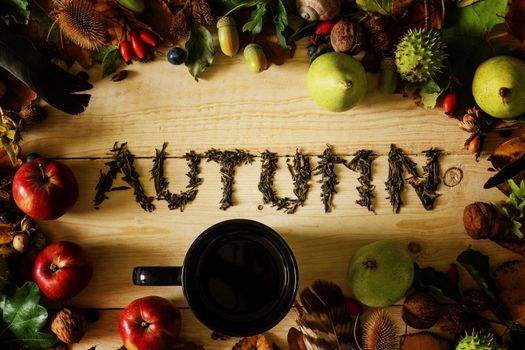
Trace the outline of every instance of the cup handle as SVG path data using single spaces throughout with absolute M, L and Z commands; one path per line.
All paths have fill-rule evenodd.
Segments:
M 165 286 L 176 285 L 180 286 L 182 284 L 181 281 L 182 267 L 166 267 L 152 266 L 150 267 L 135 267 L 133 270 L 133 282 L 135 285 L 148 286 Z

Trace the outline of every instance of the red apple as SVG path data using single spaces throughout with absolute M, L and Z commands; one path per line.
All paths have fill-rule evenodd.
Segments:
M 126 349 L 131 350 L 167 350 L 172 349 L 179 335 L 181 326 L 181 315 L 179 310 L 169 300 L 156 296 L 150 296 L 135 300 L 124 309 L 120 315 L 118 323 L 119 331 L 122 340 Z
M 17 171 L 13 180 L 12 191 L 14 200 L 17 206 L 26 214 L 34 219 L 43 220 L 54 220 L 61 216 L 75 204 L 78 198 L 78 187 L 76 179 L 72 171 L 65 165 L 56 161 L 42 158 L 38 158 L 22 165 Z
M 86 287 L 91 279 L 93 272 L 93 266 L 88 256 L 82 247 L 73 242 L 61 241 L 49 245 L 40 252 L 35 261 L 33 268 L 33 278 L 38 285 L 41 291 L 49 298 L 58 301 L 68 299 L 76 295 Z

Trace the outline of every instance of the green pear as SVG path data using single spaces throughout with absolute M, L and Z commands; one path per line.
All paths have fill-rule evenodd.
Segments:
M 327 110 L 335 112 L 340 112 L 348 110 L 358 104 L 365 97 L 367 90 L 367 77 L 363 65 L 357 60 L 347 54 L 336 52 L 330 52 L 322 55 L 315 59 L 308 70 L 307 81 L 308 90 L 316 103 L 321 107 Z
M 474 75 L 472 86 L 472 92 L 476 102 L 481 109 L 488 114 L 494 117 L 507 119 L 517 117 L 525 113 L 525 62 L 510 56 L 498 56 L 487 60 L 478 66 Z
M 412 260 L 407 250 L 392 241 L 386 240 L 380 240 L 361 247 L 354 254 L 350 260 L 348 274 L 348 281 L 350 289 L 354 297 L 363 304 L 372 307 L 386 307 L 391 305 L 403 297 L 412 285 L 414 277 L 414 268 Z

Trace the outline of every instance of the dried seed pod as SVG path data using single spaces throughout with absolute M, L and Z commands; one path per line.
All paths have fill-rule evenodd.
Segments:
M 390 350 L 398 348 L 399 342 L 397 327 L 388 314 L 383 308 L 374 312 L 365 323 L 363 327 L 363 344 L 365 350 Z
M 85 333 L 86 322 L 83 313 L 78 310 L 70 308 L 64 308 L 55 315 L 51 323 L 51 329 L 53 333 L 55 333 L 60 340 L 67 344 L 78 343 L 84 335 Z
M 60 29 L 60 33 L 81 47 L 90 50 L 95 50 L 102 46 L 106 41 L 107 31 L 105 20 L 101 14 L 95 10 L 93 3 L 88 0 L 63 0 L 61 1 L 55 1 L 55 8 L 50 14 Z
M 325 20 L 329 20 L 340 14 L 341 4 L 340 0 L 296 0 L 296 4 L 297 10 L 300 16 L 305 20 L 310 21 Z
M 440 319 L 440 306 L 437 300 L 431 295 L 423 293 L 416 293 L 407 297 L 404 302 L 402 310 L 402 318 L 407 325 L 416 329 L 426 329 L 431 327 Z
M 330 41 L 333 48 L 336 52 L 340 52 L 347 53 L 353 56 L 363 50 L 365 39 L 364 32 L 359 24 L 357 24 L 348 19 L 342 19 L 336 23 L 331 32 L 330 37 Z
M 193 20 L 198 23 L 202 25 L 212 25 L 214 22 L 214 15 L 211 7 L 207 0 L 189 0 L 191 3 L 191 11 Z

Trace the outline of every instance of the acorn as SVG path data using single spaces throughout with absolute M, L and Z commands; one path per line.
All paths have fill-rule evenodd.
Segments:
M 235 56 L 239 49 L 240 42 L 238 30 L 237 29 L 235 20 L 231 17 L 225 16 L 218 20 L 217 24 L 218 32 L 218 39 L 220 46 L 221 50 L 226 56 L 231 57 Z
M 440 319 L 440 306 L 437 300 L 431 295 L 423 293 L 416 293 L 407 297 L 404 302 L 402 310 L 402 318 L 407 325 L 416 329 L 426 329 L 431 327 Z
M 265 54 L 262 48 L 259 44 L 251 43 L 245 47 L 244 52 L 244 56 L 246 64 L 251 71 L 255 73 L 259 73 L 267 69 L 268 65 L 267 59 Z
M 66 307 L 58 312 L 52 319 L 51 324 L 51 330 L 60 340 L 66 344 L 78 343 L 84 335 L 86 330 L 86 321 L 83 313 L 76 309 Z

